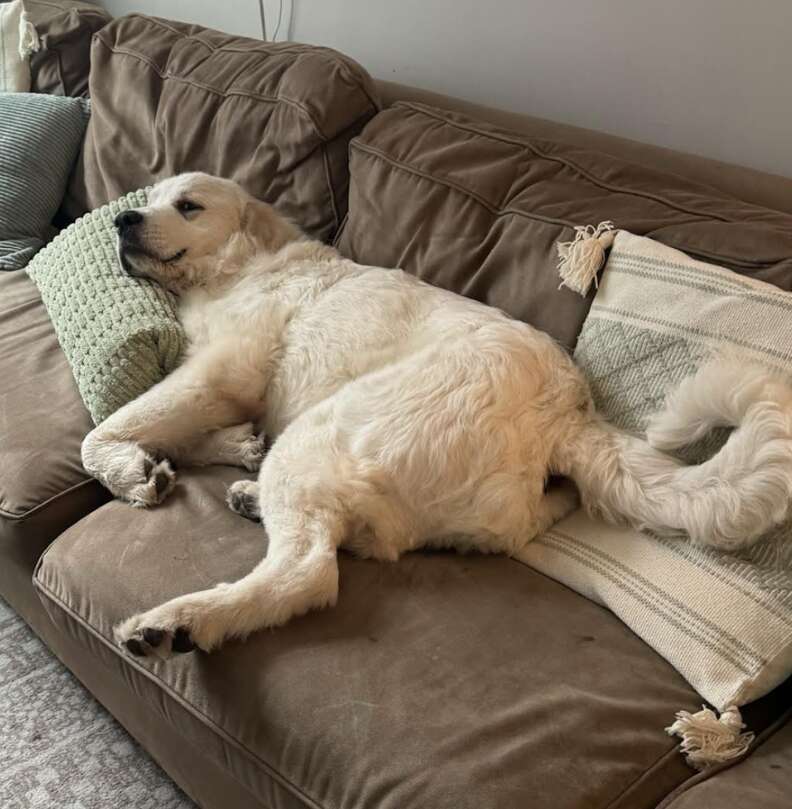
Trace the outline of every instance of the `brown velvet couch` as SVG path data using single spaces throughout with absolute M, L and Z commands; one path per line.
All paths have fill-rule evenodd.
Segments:
M 506 558 L 416 552 L 393 566 L 342 556 L 340 604 L 208 655 L 187 654 L 165 664 L 132 659 L 112 642 L 111 627 L 124 616 L 177 594 L 241 576 L 266 552 L 263 529 L 233 515 L 224 505 L 225 485 L 241 474 L 225 467 L 180 471 L 179 486 L 163 506 L 142 513 L 114 500 L 81 469 L 79 446 L 91 424 L 36 288 L 22 271 L 0 274 L 0 594 L 199 805 L 213 809 L 628 809 L 755 806 L 779 809 L 792 805 L 792 735 L 789 724 L 792 685 L 788 682 L 743 711 L 758 736 L 755 753 L 728 770 L 697 774 L 686 766 L 675 741 L 662 732 L 679 709 L 696 710 L 701 700 L 675 670 L 609 612 L 527 567 Z M 426 279 L 503 308 L 573 345 L 590 302 L 558 289 L 553 244 L 574 226 L 613 218 L 619 225 L 792 290 L 792 182 L 550 122 L 492 110 L 371 79 L 356 63 L 330 51 L 291 44 L 275 46 L 180 24 L 131 15 L 102 28 L 92 39 L 90 84 L 94 114 L 65 204 L 70 217 L 171 172 L 199 168 L 233 177 L 359 262 L 402 267 Z M 40 28 L 72 26 L 71 45 L 59 64 L 86 64 L 87 37 L 100 26 L 92 9 L 37 0 Z M 46 50 L 38 58 L 42 92 L 84 92 L 84 80 L 52 81 L 58 60 L 45 67 Z

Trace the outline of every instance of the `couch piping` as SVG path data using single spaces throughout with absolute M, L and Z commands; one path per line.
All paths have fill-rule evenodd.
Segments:
M 89 477 L 55 494 L 38 504 L 23 512 L 12 512 L 0 507 L 0 516 L 16 521 L 21 521 L 36 513 L 61 498 L 88 484 L 95 483 L 95 479 Z
M 155 25 L 167 30 L 181 38 L 196 41 L 213 52 L 218 51 L 237 53 L 271 53 L 271 43 L 263 43 L 253 48 L 236 48 L 225 46 L 218 47 L 203 39 L 198 34 L 186 34 L 171 26 L 167 25 L 165 21 L 140 14 L 130 14 L 129 18 L 144 19 L 148 25 Z M 285 53 L 290 54 L 320 53 L 349 77 L 353 72 L 349 63 L 343 55 L 331 48 L 290 43 L 288 47 L 278 48 L 277 53 L 281 54 Z M 361 84 L 354 82 L 372 106 L 375 112 L 379 111 L 380 105 L 368 90 Z M 115 50 L 115 46 L 105 41 L 100 35 L 104 31 L 99 31 L 95 35 L 111 51 Z M 123 51 L 129 55 L 142 57 L 143 55 L 128 51 Z M 202 31 L 209 30 L 198 26 Z
M 293 107 L 303 113 L 314 128 L 320 139 L 325 142 L 329 139 L 308 110 L 299 102 L 281 95 L 275 96 L 268 96 L 247 91 L 231 89 L 223 91 L 197 81 L 178 76 L 167 71 L 163 72 L 161 68 L 148 58 L 138 53 L 121 48 L 113 48 L 103 41 L 100 36 L 96 40 L 106 47 L 112 54 L 128 56 L 148 65 L 160 78 L 191 86 L 220 97 L 225 98 L 233 96 L 246 97 L 259 101 L 268 102 L 273 104 L 281 102 Z
M 654 776 L 655 770 L 667 760 L 680 755 L 680 748 L 679 744 L 675 744 L 658 757 L 647 769 L 631 782 L 613 799 L 603 809 L 618 809 L 619 802 L 635 787 L 643 781 Z
M 120 653 L 116 644 L 108 639 L 67 604 L 41 581 L 38 574 L 46 556 L 46 550 L 37 563 L 33 577 L 33 585 L 43 596 L 55 604 L 74 621 L 122 660 L 124 664 L 130 666 L 145 678 L 151 681 L 164 693 L 208 728 L 219 735 L 224 741 L 258 763 L 276 781 L 312 809 L 325 809 L 271 765 L 244 745 L 175 691 L 163 680 L 135 661 Z
M 93 8 L 86 4 L 86 6 L 81 8 L 77 7 L 70 9 L 65 9 L 63 5 L 56 2 L 49 2 L 49 0 L 27 0 L 23 5 L 40 6 L 45 6 L 66 14 L 67 16 L 73 13 L 77 13 L 80 16 L 86 15 L 99 17 L 103 19 L 111 19 L 109 15 L 101 9 Z
M 573 230 L 578 223 L 572 223 L 561 219 L 543 216 L 534 212 L 529 212 L 510 207 L 498 208 L 482 197 L 476 192 L 452 180 L 442 177 L 438 177 L 394 158 L 371 145 L 362 142 L 359 137 L 351 140 L 351 148 L 380 159 L 395 168 L 442 186 L 448 187 L 473 199 L 494 216 L 512 215 L 524 219 L 563 226 Z M 754 262 L 725 255 L 710 254 L 697 248 L 688 248 L 681 245 L 676 248 L 695 258 L 699 257 L 722 263 L 749 268 L 761 268 L 773 266 L 778 262 Z M 685 211 L 680 211 L 705 219 L 706 216 Z
M 549 224 L 559 225 L 573 229 L 575 225 L 562 219 L 542 216 L 532 212 L 530 213 L 513 208 L 498 208 L 475 192 L 447 178 L 439 178 L 413 166 L 408 165 L 386 154 L 374 146 L 362 143 L 357 137 L 351 141 L 351 148 L 372 156 L 379 158 L 393 167 L 426 180 L 452 189 L 464 194 L 477 202 L 495 216 L 512 215 Z
M 534 140 L 528 136 L 524 138 L 514 138 L 480 129 L 474 125 L 455 122 L 428 107 L 416 102 L 397 101 L 393 106 L 412 110 L 425 115 L 457 129 L 512 145 L 527 147 L 539 157 L 564 165 L 576 171 L 591 182 L 606 190 L 654 200 L 680 212 L 709 219 L 713 219 L 730 224 L 744 224 L 744 220 L 737 220 L 728 216 L 711 213 L 703 213 L 671 201 L 664 197 L 639 190 L 608 183 L 580 166 L 570 159 L 548 154 L 535 145 Z M 764 226 L 784 232 L 784 228 L 768 223 L 760 223 Z M 783 215 L 784 214 L 761 206 L 752 206 L 758 209 Z M 731 201 L 727 195 L 724 201 Z
M 332 181 L 329 157 L 326 140 L 321 147 L 322 159 L 326 183 L 329 190 L 330 205 L 332 210 L 334 221 L 334 226 L 333 233 L 335 235 L 340 227 L 340 218 L 335 196 L 335 191 Z

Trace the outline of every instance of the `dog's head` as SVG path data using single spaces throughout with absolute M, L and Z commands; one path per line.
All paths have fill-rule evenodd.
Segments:
M 123 269 L 131 275 L 152 278 L 177 294 L 197 286 L 211 286 L 239 269 L 256 253 L 274 253 L 286 244 L 300 237 L 299 231 L 269 205 L 254 198 L 232 181 L 200 173 L 187 173 L 159 182 L 152 189 L 146 207 L 124 211 L 114 221 L 118 234 L 118 255 Z

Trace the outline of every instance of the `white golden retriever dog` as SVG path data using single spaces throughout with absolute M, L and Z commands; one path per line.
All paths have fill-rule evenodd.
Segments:
M 235 464 L 259 472 L 257 481 L 240 480 L 229 489 L 228 506 L 247 517 L 264 521 L 269 539 L 267 556 L 249 575 L 234 583 L 180 596 L 118 625 L 116 637 L 132 654 L 167 657 L 173 652 L 216 649 L 225 639 L 282 624 L 294 615 L 335 603 L 338 593 L 337 548 L 385 561 L 428 544 L 513 554 L 576 507 L 579 495 L 572 484 L 546 487 L 549 475 L 570 477 L 591 513 L 660 532 L 686 531 L 693 541 L 731 549 L 755 540 L 786 515 L 792 484 L 792 390 L 768 371 L 732 363 L 709 365 L 681 386 L 652 425 L 646 442 L 609 426 L 594 412 L 587 384 L 566 353 L 546 335 L 487 306 L 428 285 L 400 271 L 357 265 L 330 247 L 306 238 L 297 228 L 229 180 L 189 173 L 157 184 L 146 207 L 117 216 L 120 262 L 127 273 L 153 279 L 177 294 L 190 349 L 182 365 L 158 385 L 108 418 L 87 436 L 81 449 L 85 468 L 117 496 L 137 506 L 155 506 L 175 484 L 171 464 Z M 716 424 L 738 426 L 723 449 L 709 462 L 688 468 L 660 451 L 690 442 Z M 266 457 L 258 433 L 274 440 Z

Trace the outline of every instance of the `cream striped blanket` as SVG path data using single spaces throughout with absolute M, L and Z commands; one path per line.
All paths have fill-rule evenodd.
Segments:
M 711 703 L 720 709 L 732 704 L 741 705 L 760 697 L 792 674 L 792 526 L 784 526 L 738 556 L 694 548 L 685 538 L 663 539 L 597 522 L 578 511 L 529 545 L 521 559 L 535 568 L 609 608 L 670 663 Z M 766 284 L 696 260 L 651 240 L 619 231 L 574 356 L 588 377 L 600 411 L 621 426 L 642 434 L 648 416 L 662 405 L 665 394 L 713 353 L 727 350 L 792 374 L 792 295 Z M 685 451 L 684 458 L 693 463 L 716 450 L 723 434 Z

